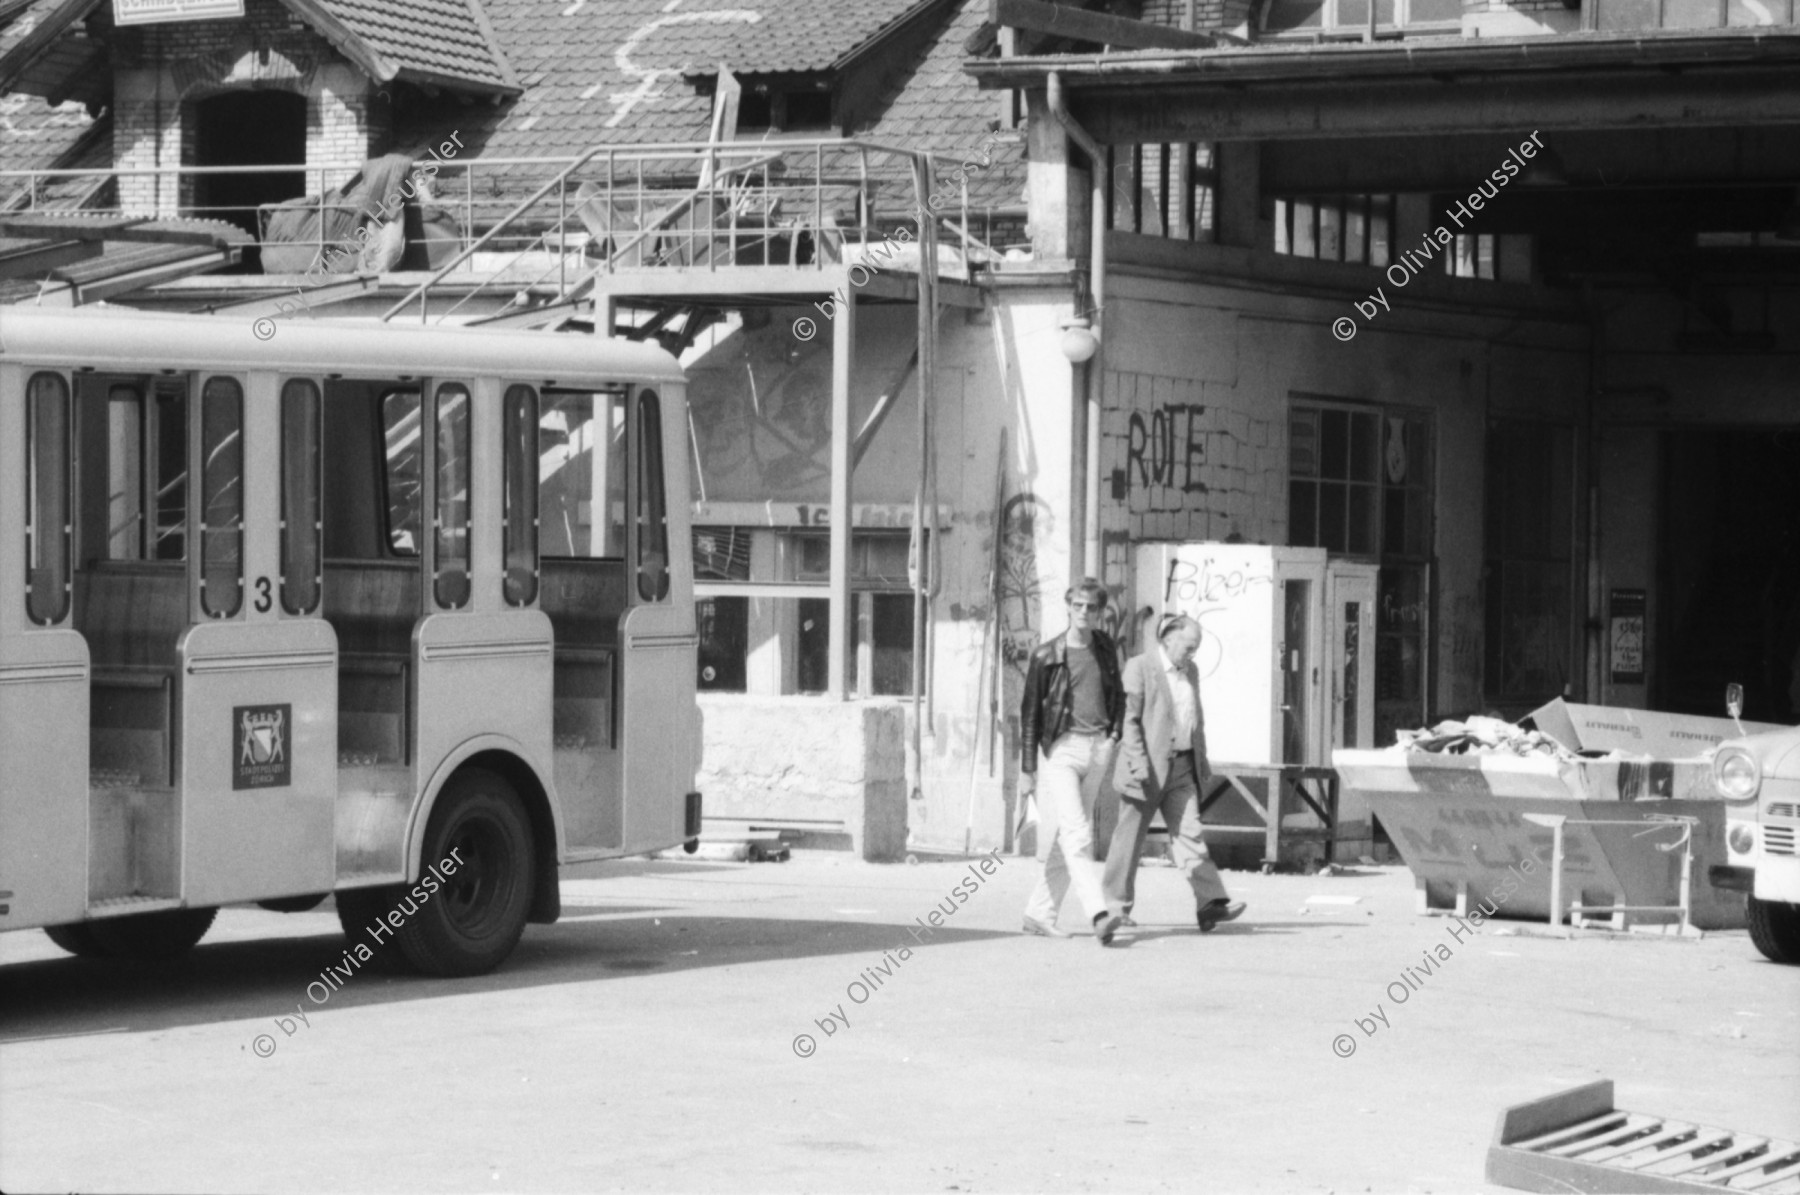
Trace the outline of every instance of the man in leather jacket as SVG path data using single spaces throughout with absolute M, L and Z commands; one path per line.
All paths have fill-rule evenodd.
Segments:
M 1092 811 L 1098 790 L 1122 733 L 1125 698 L 1114 641 L 1093 626 L 1109 600 L 1106 588 L 1090 577 L 1067 591 L 1070 626 L 1066 633 L 1041 644 L 1031 655 L 1021 709 L 1021 800 L 1036 791 L 1039 807 L 1038 855 L 1045 869 L 1026 906 L 1023 929 L 1027 933 L 1051 937 L 1070 936 L 1056 926 L 1058 913 L 1071 883 L 1102 947 L 1110 944 L 1122 918 L 1107 908 L 1100 866 L 1093 857 Z M 1042 785 L 1037 782 L 1042 751 Z

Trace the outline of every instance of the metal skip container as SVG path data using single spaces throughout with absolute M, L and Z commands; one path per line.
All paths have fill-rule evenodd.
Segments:
M 1747 918 L 1743 893 L 1712 887 L 1708 872 L 1726 861 L 1724 805 L 1714 796 L 1709 760 L 1696 752 L 1740 733 L 1732 721 L 1577 706 L 1557 701 L 1532 714 L 1533 722 L 1565 750 L 1519 754 L 1504 750 L 1452 755 L 1398 746 L 1377 751 L 1336 751 L 1332 756 L 1343 790 L 1361 793 L 1415 876 L 1421 910 L 1494 904 L 1497 916 L 1545 920 L 1550 916 L 1556 824 L 1562 822 L 1560 907 L 1579 906 L 1586 921 L 1609 919 L 1615 925 L 1680 925 L 1684 867 L 1689 891 L 1688 925 L 1701 930 L 1743 927 Z M 1580 733 L 1583 720 L 1628 732 L 1636 725 L 1635 751 L 1679 744 L 1686 758 L 1584 758 L 1574 754 L 1621 747 Z M 1671 721 L 1678 724 L 1678 734 L 1662 741 L 1645 731 Z

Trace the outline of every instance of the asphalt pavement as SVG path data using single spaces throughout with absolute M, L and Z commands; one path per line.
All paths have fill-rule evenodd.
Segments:
M 1615 1080 L 1619 1106 L 1747 1132 L 1800 1137 L 1800 969 L 1766 963 L 1739 930 L 1693 940 L 1600 936 L 1564 941 L 1506 922 L 1461 932 L 1448 918 L 1414 914 L 1411 875 L 1402 867 L 1361 867 L 1335 877 L 1225 873 L 1248 914 L 1206 936 L 1195 932 L 1187 889 L 1171 869 L 1147 865 L 1140 878 L 1140 926 L 1104 950 L 1065 908 L 1066 940 L 1021 936 L 1021 911 L 1039 865 L 1019 858 L 873 866 L 840 854 L 801 852 L 785 864 L 643 860 L 565 871 L 563 921 L 532 928 L 502 970 L 474 980 L 421 979 L 377 959 L 352 967 L 331 908 L 291 915 L 228 908 L 200 947 L 178 964 L 134 968 L 66 958 L 37 931 L 0 935 L 0 1190 L 337 1192 L 608 1191 L 1485 1191 L 1482 1162 L 1500 1109 L 1602 1077 Z

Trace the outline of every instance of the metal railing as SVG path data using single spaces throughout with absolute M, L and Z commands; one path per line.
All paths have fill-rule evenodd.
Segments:
M 402 303 L 418 303 L 424 316 L 434 287 L 454 287 L 460 301 L 437 317 L 446 318 L 483 291 L 503 288 L 545 302 L 577 300 L 607 275 L 665 269 L 716 271 L 748 266 L 811 271 L 859 260 L 870 249 L 880 249 L 883 269 L 917 270 L 918 221 L 929 217 L 946 236 L 952 272 L 999 258 L 990 241 L 995 209 L 971 207 L 968 178 L 945 174 L 961 160 L 868 141 L 820 140 L 602 146 L 571 157 L 437 159 L 436 177 L 422 188 L 421 214 L 440 231 L 405 243 L 404 254 L 423 244 L 434 273 Z M 312 248 L 308 277 L 355 274 L 361 266 L 355 227 L 380 198 L 361 205 L 344 199 L 362 167 L 264 166 L 0 170 L 0 214 L 53 211 L 84 215 L 179 216 L 225 220 L 250 231 L 254 248 L 303 245 Z M 304 174 L 307 195 L 301 206 L 313 216 L 309 238 L 275 241 L 267 236 L 272 204 L 201 203 L 208 177 L 272 173 Z M 921 193 L 914 163 L 924 163 L 929 193 Z M 332 235 L 333 222 L 350 225 L 350 235 Z

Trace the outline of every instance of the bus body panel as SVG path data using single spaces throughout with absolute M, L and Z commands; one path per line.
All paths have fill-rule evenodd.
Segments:
M 665 847 L 684 838 L 685 796 L 694 778 L 692 720 L 698 641 L 691 614 L 671 607 L 637 606 L 628 612 L 622 628 L 624 642 L 621 695 L 624 750 L 624 854 Z
M 526 756 L 526 746 L 516 739 L 496 734 L 483 734 L 467 740 L 445 755 L 423 784 L 406 822 L 408 828 L 403 838 L 401 856 L 406 861 L 395 882 L 415 882 L 435 860 L 423 858 L 425 831 L 444 787 L 461 768 L 477 755 L 497 753 L 509 756 L 530 768 L 548 798 L 553 819 L 560 825 L 554 794 L 543 771 L 533 768 Z M 530 806 L 530 794 L 520 793 L 521 801 Z
M 686 794 L 692 786 L 698 766 L 699 738 L 697 691 L 698 637 L 694 612 L 687 443 L 688 418 L 684 385 L 664 385 L 659 404 L 667 500 L 666 533 L 669 546 L 669 593 L 666 601 L 632 606 L 622 623 L 621 738 L 624 745 L 624 832 L 626 853 L 655 848 L 685 839 Z
M 234 373 L 258 369 L 305 375 L 322 371 L 371 377 L 481 375 L 572 384 L 605 372 L 613 379 L 680 384 L 683 378 L 675 358 L 650 344 L 582 335 L 359 321 L 282 321 L 275 336 L 263 341 L 253 336 L 251 320 L 97 308 L 51 309 L 6 307 L 0 327 L 0 352 L 29 365 L 69 365 L 136 372 L 166 368 Z
M 194 625 L 183 639 L 181 769 L 184 902 L 201 906 L 329 891 L 335 885 L 335 808 L 338 790 L 336 641 L 329 625 L 318 619 L 293 619 L 262 623 L 218 623 Z
M 406 880 L 406 845 L 413 812 L 419 803 L 414 770 L 408 765 L 365 765 L 339 768 L 335 819 L 336 888 L 353 888 Z
M 507 742 L 544 783 L 552 773 L 552 630 L 548 617 L 532 609 L 495 614 L 434 614 L 423 619 L 415 630 L 415 674 L 417 678 L 414 738 L 422 790 L 437 784 L 443 764 L 476 738 L 489 734 Z
M 0 816 L 0 928 L 78 921 L 85 913 L 88 890 L 90 659 L 85 639 L 71 629 L 70 613 L 54 626 L 34 624 L 27 611 L 27 416 L 25 390 L 30 371 L 0 362 L 0 482 L 0 567 Z
M 89 776 L 88 738 L 90 693 L 87 648 L 81 636 L 69 630 L 37 630 L 0 638 L 0 785 L 0 894 L 0 929 L 77 921 L 85 915 L 88 899 Z M 23 549 L 6 552 L 6 561 L 23 560 Z M 14 570 L 0 570 L 0 577 L 15 578 Z

